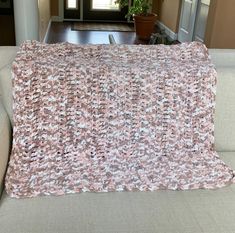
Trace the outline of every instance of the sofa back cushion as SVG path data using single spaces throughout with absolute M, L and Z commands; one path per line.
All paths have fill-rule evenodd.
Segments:
M 13 123 L 12 104 L 12 87 L 11 70 L 11 66 L 14 59 L 18 50 L 19 50 L 19 47 L 9 46 L 0 46 L 0 90 L 1 100 L 3 103 L 11 122 L 11 124 Z
M 214 64 L 218 67 L 234 67 L 235 65 L 235 50 L 233 49 L 211 49 L 210 52 L 211 57 Z
M 216 103 L 215 124 L 215 142 L 217 151 L 235 151 L 235 68 L 223 67 L 217 67 L 218 76 L 217 83 Z
M 0 99 L 0 196 L 1 198 L 1 193 L 3 186 L 3 182 L 7 164 L 8 163 L 9 155 L 10 148 L 11 144 L 10 140 L 11 136 L 11 129 L 9 119 L 2 103 L 1 98 Z
M 13 118 L 12 101 L 12 87 L 11 70 L 11 65 L 9 64 L 5 66 L 0 70 L 0 87 L 1 99 L 8 115 L 11 123 L 12 126 L 13 124 Z
M 8 46 L 0 46 L 0 68 L 1 70 L 4 66 L 12 63 L 19 48 L 20 47 Z

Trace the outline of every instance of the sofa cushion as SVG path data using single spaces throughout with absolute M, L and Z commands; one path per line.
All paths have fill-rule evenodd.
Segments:
M 11 70 L 11 64 L 9 64 L 0 70 L 0 91 L 2 99 L 4 105 L 10 120 L 12 125 L 13 125 L 13 118 L 12 101 L 12 87 Z
M 120 192 L 98 193 L 86 193 L 56 197 L 40 197 L 28 199 L 10 199 L 5 193 L 1 201 L 0 220 L 1 232 L 8 233 L 66 233 L 75 233 L 79 232 L 86 233 L 164 233 L 199 233 L 203 232 L 212 233 L 235 233 L 235 184 L 231 186 L 216 190 L 173 191 L 139 192 Z M 228 152 L 220 154 L 222 159 L 235 169 L 235 152 L 231 153 Z
M 216 105 L 215 122 L 215 143 L 217 151 L 235 151 L 235 67 L 231 68 L 217 67 L 218 76 L 217 83 Z
M 5 110 L 2 104 L 2 101 L 0 97 L 0 195 L 1 195 L 3 180 L 6 169 L 7 164 L 9 156 L 10 143 L 11 133 L 11 129 L 9 119 Z
M 10 64 L 12 63 L 14 59 L 19 48 L 20 47 L 8 46 L 0 46 L 0 69 L 4 67 L 5 65 Z
M 209 50 L 213 63 L 218 67 L 234 67 L 235 65 L 235 50 L 233 49 L 211 49 Z
M 19 47 L 9 46 L 0 46 L 0 93 L 2 96 L 2 100 L 9 117 L 12 124 L 12 121 L 12 97 L 12 93 L 11 75 L 11 66 L 13 61 L 14 61 L 16 54 L 19 49 Z

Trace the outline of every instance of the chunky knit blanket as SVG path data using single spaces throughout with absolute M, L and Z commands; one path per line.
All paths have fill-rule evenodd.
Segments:
M 183 190 L 203 188 L 209 189 L 222 187 L 232 182 L 234 173 L 219 157 L 214 149 L 213 118 L 215 103 L 216 72 L 208 56 L 208 52 L 204 45 L 196 42 L 170 46 L 114 45 L 74 45 L 67 43 L 48 45 L 33 41 L 23 43 L 13 65 L 14 135 L 13 147 L 6 178 L 6 192 L 13 197 L 31 197 L 41 195 L 61 195 L 66 193 L 124 191 L 151 191 L 160 189 Z

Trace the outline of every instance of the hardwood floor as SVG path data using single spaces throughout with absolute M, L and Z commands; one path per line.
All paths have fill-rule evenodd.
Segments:
M 115 40 L 117 44 L 146 44 L 149 42 L 147 41 L 142 41 L 137 39 L 135 33 L 136 32 L 122 32 L 100 31 L 73 31 L 71 30 L 72 22 L 52 22 L 48 37 L 47 43 L 53 43 L 68 42 L 76 44 L 109 44 L 109 40 L 108 35 L 111 34 L 113 35 Z

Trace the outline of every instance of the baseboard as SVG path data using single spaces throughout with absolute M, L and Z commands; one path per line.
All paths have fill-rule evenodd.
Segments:
M 160 21 L 156 21 L 158 22 L 156 23 L 159 28 L 165 30 L 165 33 L 173 40 L 177 40 L 178 36 L 178 34 L 174 32 L 161 22 Z
M 50 18 L 47 28 L 46 33 L 43 40 L 43 43 L 47 43 L 49 35 L 49 33 L 51 26 L 51 20 Z
M 63 22 L 63 18 L 59 16 L 52 16 L 51 19 L 52 22 Z

